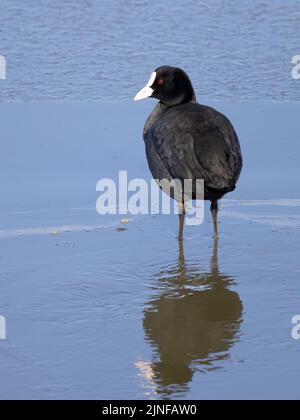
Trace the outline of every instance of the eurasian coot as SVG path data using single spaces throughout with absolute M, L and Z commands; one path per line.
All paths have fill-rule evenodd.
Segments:
M 213 221 L 215 238 L 218 238 L 218 224 L 217 220 L 218 208 L 218 202 L 225 194 L 234 190 L 242 169 L 242 156 L 238 137 L 230 121 L 223 115 L 214 109 L 197 103 L 195 93 L 191 82 L 187 74 L 179 68 L 167 66 L 161 66 L 153 72 L 147 85 L 135 96 L 134 100 L 140 100 L 148 97 L 157 98 L 159 102 L 147 120 L 144 130 L 144 137 L 147 158 L 150 170 L 155 179 L 181 180 L 182 184 L 185 179 L 204 179 L 204 199 L 211 201 L 211 210 Z M 183 210 L 180 216 L 179 231 L 179 237 L 182 237 L 185 211 L 183 202 Z

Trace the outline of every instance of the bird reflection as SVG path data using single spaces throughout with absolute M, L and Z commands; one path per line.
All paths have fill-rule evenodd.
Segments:
M 175 264 L 162 270 L 157 277 L 157 284 L 155 288 L 158 293 L 150 300 L 144 313 L 143 327 L 147 338 L 154 350 L 153 360 L 149 363 L 140 361 L 136 364 L 144 378 L 146 378 L 154 393 L 167 397 L 187 391 L 195 371 L 207 372 L 222 368 L 222 364 L 229 356 L 229 350 L 238 339 L 242 316 L 243 307 L 238 294 L 230 289 L 233 280 L 230 276 L 220 273 L 218 265 L 218 244 L 215 240 L 210 271 L 205 273 L 196 265 L 187 263 L 184 256 L 183 243 L 179 241 L 179 257 Z

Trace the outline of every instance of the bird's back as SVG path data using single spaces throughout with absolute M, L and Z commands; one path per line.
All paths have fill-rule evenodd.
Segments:
M 144 134 L 147 156 L 150 169 L 154 178 L 159 179 L 165 178 L 170 179 L 205 179 L 205 198 L 209 200 L 219 199 L 228 192 L 234 190 L 242 169 L 242 156 L 238 137 L 230 121 L 223 115 L 212 108 L 195 103 L 189 103 L 167 108 L 158 104 L 146 123 Z

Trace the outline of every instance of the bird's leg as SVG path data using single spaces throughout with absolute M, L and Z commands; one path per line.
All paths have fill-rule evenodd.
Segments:
M 211 204 L 211 212 L 213 221 L 214 229 L 214 238 L 216 241 L 219 237 L 218 230 L 218 210 L 219 212 L 218 202 L 217 200 L 213 200 Z
M 184 203 L 179 203 L 179 232 L 178 237 L 179 241 L 182 241 L 183 239 L 184 224 L 185 220 L 185 208 Z

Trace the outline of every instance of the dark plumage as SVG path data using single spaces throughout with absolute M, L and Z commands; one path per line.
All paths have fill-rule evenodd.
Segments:
M 218 237 L 217 220 L 218 202 L 225 194 L 234 190 L 242 169 L 242 157 L 238 137 L 230 121 L 223 115 L 214 109 L 197 103 L 193 87 L 189 78 L 184 71 L 178 68 L 164 66 L 157 69 L 152 75 L 148 85 L 137 94 L 136 100 L 152 97 L 160 100 L 146 122 L 144 130 L 144 137 L 146 148 L 146 152 L 150 170 L 155 179 L 178 179 L 182 181 L 186 179 L 204 179 L 205 187 L 204 192 L 205 200 L 211 201 L 211 208 L 215 231 L 215 237 Z M 184 215 L 180 216 L 180 235 L 182 235 Z

